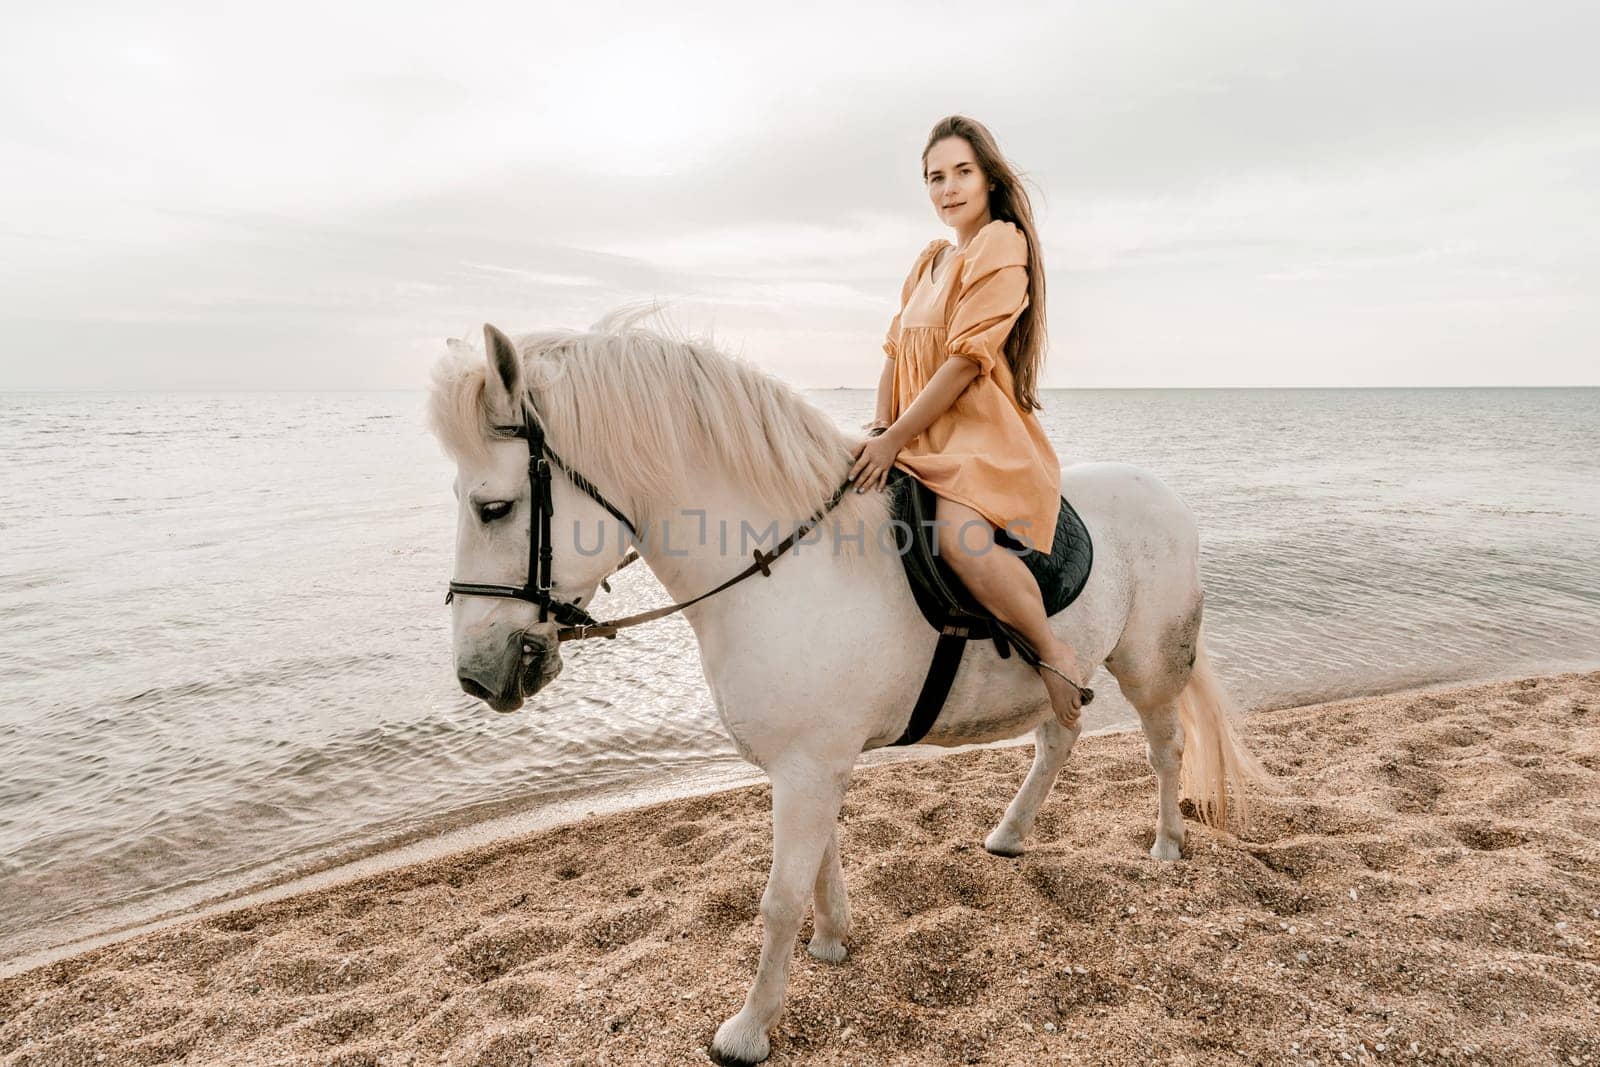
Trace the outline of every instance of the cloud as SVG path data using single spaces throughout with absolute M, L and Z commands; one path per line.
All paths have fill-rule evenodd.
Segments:
M 211 8 L 141 13 L 79 5 L 39 11 L 3 45 L 0 162 L 14 221 L 0 236 L 0 316 L 11 342 L 0 358 L 0 388 L 64 388 L 106 382 L 416 386 L 439 338 L 487 318 L 515 328 L 586 325 L 615 304 L 658 297 L 800 385 L 873 384 L 882 336 L 911 258 L 941 229 L 926 202 L 916 166 L 932 120 L 958 110 L 988 122 L 1034 189 L 1048 272 L 1053 351 L 1046 385 L 1330 383 L 1592 381 L 1599 316 L 1585 297 L 1600 280 L 1600 84 L 1587 54 L 1600 18 L 1589 6 L 1559 1 L 1536 6 L 1413 4 L 1019 5 L 995 8 L 990 40 L 950 31 L 968 9 L 935 5 L 774 11 L 697 4 L 663 20 L 655 8 L 460 7 L 431 11 L 313 6 L 267 13 Z M 227 362 L 174 356 L 219 345 L 241 357 Z

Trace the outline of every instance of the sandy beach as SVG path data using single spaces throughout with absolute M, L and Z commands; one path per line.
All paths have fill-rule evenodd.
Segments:
M 855 918 L 849 960 L 837 966 L 811 959 L 798 939 L 785 1012 L 773 1035 L 772 1064 L 1359 1062 L 1600 1063 L 1600 671 L 1405 693 L 1245 715 L 1240 732 L 1285 790 L 1256 804 L 1254 825 L 1243 837 L 1189 820 L 1183 861 L 1150 861 L 1155 796 L 1138 733 L 1082 738 L 1020 859 L 991 857 L 980 845 L 1025 773 L 1030 748 L 983 749 L 858 771 L 842 812 L 842 847 Z M 768 789 L 749 787 L 596 818 L 279 901 L 189 921 L 0 980 L 0 1064 L 701 1064 L 715 1025 L 738 1008 L 758 956 L 757 906 L 769 860 Z

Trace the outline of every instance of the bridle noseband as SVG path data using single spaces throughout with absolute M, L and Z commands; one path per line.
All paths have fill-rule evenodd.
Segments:
M 521 600 L 538 606 L 540 623 L 556 618 L 558 641 L 599 637 L 612 638 L 621 629 L 670 615 L 758 573 L 770 577 L 770 564 L 796 544 L 823 516 L 837 505 L 852 483 L 848 477 L 834 492 L 831 499 L 770 552 L 754 551 L 754 562 L 743 571 L 700 596 L 619 619 L 602 622 L 595 619 L 573 601 L 561 601 L 551 595 L 552 544 L 550 530 L 553 515 L 551 463 L 560 469 L 573 483 L 623 524 L 633 541 L 638 542 L 638 528 L 587 479 L 559 457 L 548 444 L 542 424 L 524 404 L 522 425 L 494 427 L 500 436 L 524 438 L 528 446 L 531 509 L 527 584 L 520 586 L 450 581 L 445 601 L 449 605 L 457 594 Z M 639 558 L 636 549 L 619 563 L 613 574 Z

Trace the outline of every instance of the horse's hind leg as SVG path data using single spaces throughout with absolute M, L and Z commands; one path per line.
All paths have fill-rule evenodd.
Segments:
M 1158 860 L 1175 860 L 1180 858 L 1185 829 L 1180 808 L 1180 781 L 1184 736 L 1175 701 L 1169 700 L 1149 708 L 1139 707 L 1139 711 L 1147 741 L 1146 756 L 1158 782 L 1158 815 L 1154 842 L 1150 851 L 1151 857 Z
M 1126 698 L 1138 711 L 1146 738 L 1146 757 L 1158 781 L 1158 811 L 1155 838 L 1149 854 L 1160 861 L 1180 858 L 1185 829 L 1180 809 L 1181 775 L 1185 736 L 1176 701 L 1192 674 L 1202 610 L 1200 597 L 1196 593 L 1191 607 L 1172 620 L 1161 620 L 1153 625 L 1130 626 L 1107 664 Z
M 1068 730 L 1053 715 L 1047 717 L 1035 731 L 1035 749 L 1033 763 L 1022 785 L 1000 822 L 985 840 L 985 848 L 992 853 L 1004 856 L 1018 856 L 1024 851 L 1024 840 L 1031 831 L 1037 813 L 1053 785 L 1061 767 L 1071 751 L 1081 731 L 1081 719 Z

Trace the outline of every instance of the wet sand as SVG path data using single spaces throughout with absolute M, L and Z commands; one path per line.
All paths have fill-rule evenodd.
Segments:
M 1028 747 L 983 749 L 859 770 L 844 805 L 841 842 L 855 920 L 848 961 L 831 966 L 804 954 L 809 921 L 797 941 L 785 1012 L 773 1034 L 773 1064 L 1356 1062 L 1600 1063 L 1600 671 L 1379 696 L 1245 715 L 1240 733 L 1284 787 L 1255 805 L 1255 823 L 1240 836 L 1189 820 L 1183 861 L 1160 865 L 1145 855 L 1153 837 L 1154 787 L 1138 733 L 1083 737 L 1020 859 L 998 859 L 980 847 L 1027 769 Z M 190 920 L 0 980 L 0 1064 L 361 1064 L 700 1063 L 716 1025 L 739 1007 L 759 951 L 757 907 L 770 857 L 769 790 L 756 786 L 618 812 L 290 897 Z

